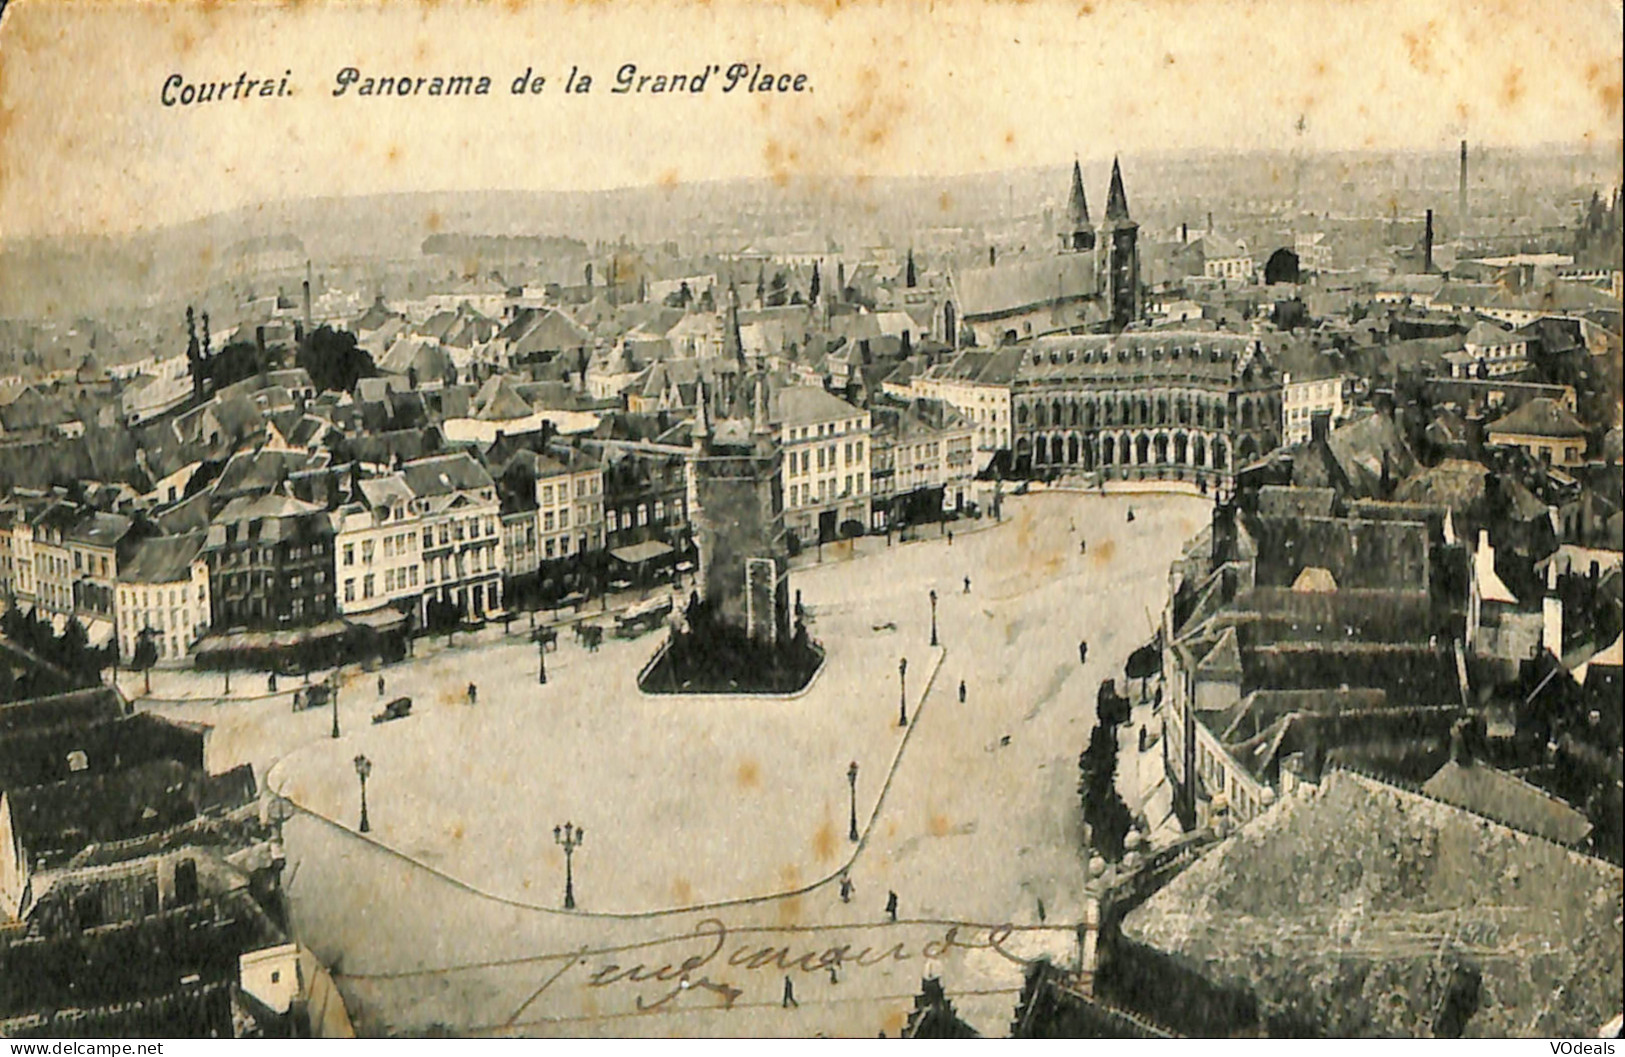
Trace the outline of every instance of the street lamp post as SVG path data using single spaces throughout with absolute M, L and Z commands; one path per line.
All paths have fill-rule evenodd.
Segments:
M 328 681 L 330 689 L 330 698 L 332 706 L 332 716 L 331 739 L 340 739 L 340 733 L 338 707 L 339 683 L 336 672 Z
M 937 610 L 937 593 L 933 588 L 929 594 L 931 613 L 931 641 L 930 643 L 933 647 L 938 645 L 938 636 L 936 610 Z
M 908 723 L 906 709 L 906 679 L 907 661 L 906 657 L 901 659 L 899 663 L 900 697 L 899 727 L 906 727 Z
M 853 761 L 850 765 L 847 774 L 851 795 L 851 812 L 850 817 L 849 840 L 855 843 L 859 838 L 857 826 L 855 798 L 855 786 L 859 769 L 857 762 Z
M 366 783 L 372 769 L 372 763 L 365 755 L 359 754 L 354 757 L 353 763 L 360 782 L 360 820 L 359 831 L 364 832 L 370 832 L 366 795 Z
M 554 831 L 555 841 L 564 849 L 566 856 L 566 885 L 563 905 L 565 909 L 574 909 L 575 905 L 573 890 L 573 851 L 581 844 L 584 837 L 584 827 L 574 827 L 569 821 L 561 827 L 555 826 Z

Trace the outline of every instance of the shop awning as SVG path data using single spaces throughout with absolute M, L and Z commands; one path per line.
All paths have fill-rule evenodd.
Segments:
M 635 565 L 673 553 L 673 547 L 656 539 L 611 550 L 610 555 L 620 562 L 630 565 Z
M 346 615 L 345 619 L 348 623 L 381 632 L 393 630 L 404 624 L 407 619 L 405 614 L 391 606 L 384 606 L 373 610 Z

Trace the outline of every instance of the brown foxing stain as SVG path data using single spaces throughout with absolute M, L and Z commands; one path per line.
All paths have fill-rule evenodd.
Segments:
M 672 896 L 675 902 L 681 905 L 686 905 L 694 901 L 694 892 L 691 882 L 686 878 L 678 877 L 673 880 L 671 887 Z
M 800 896 L 789 896 L 777 901 L 777 917 L 779 925 L 784 926 L 796 924 L 801 920 L 802 901 Z M 780 868 L 780 885 L 786 889 L 795 889 L 801 886 L 799 869 L 794 864 Z
M 1501 88 L 1499 95 L 1503 105 L 1509 107 L 1516 105 L 1521 100 L 1526 90 L 1523 81 L 1523 68 L 1519 65 L 1513 65 L 1507 70 L 1502 79 Z
M 945 190 L 939 193 L 937 204 L 940 211 L 947 212 L 952 208 L 953 200 L 948 191 Z
M 1436 22 L 1430 21 L 1415 31 L 1405 31 L 1401 35 L 1409 64 L 1419 73 L 1426 75 L 1433 71 L 1433 39 L 1437 33 Z
M 940 813 L 933 813 L 928 817 L 927 832 L 933 837 L 943 837 L 949 835 L 952 830 L 951 825 L 947 817 Z
M 385 153 L 385 160 L 386 164 L 393 165 L 397 164 L 401 159 L 403 152 L 401 146 L 397 143 L 391 143 Z
M 1117 546 L 1115 540 L 1109 538 L 1100 541 L 1091 548 L 1090 555 L 1092 563 L 1101 566 L 1109 564 L 1115 556 Z
M 674 168 L 667 168 L 660 173 L 657 178 L 657 185 L 664 191 L 669 193 L 675 190 L 680 182 L 678 170 Z
M 436 233 L 442 230 L 444 222 L 439 211 L 431 209 L 425 219 L 425 226 L 428 231 L 432 233 Z
M 748 758 L 741 761 L 737 769 L 735 779 L 736 785 L 742 789 L 754 789 L 760 787 L 760 766 L 753 758 Z
M 899 1009 L 894 1009 L 886 1015 L 883 1021 L 881 1030 L 888 1035 L 897 1034 L 901 1032 L 906 1020 L 905 1013 Z
M 836 835 L 832 823 L 826 819 L 819 826 L 815 832 L 812 841 L 813 854 L 818 862 L 829 862 L 835 857 L 836 843 Z
M 1616 67 L 1610 69 L 1597 62 L 1593 62 L 1588 65 L 1586 72 L 1586 81 L 1596 92 L 1602 108 L 1607 116 L 1611 118 L 1617 117 L 1622 107 L 1622 80 Z

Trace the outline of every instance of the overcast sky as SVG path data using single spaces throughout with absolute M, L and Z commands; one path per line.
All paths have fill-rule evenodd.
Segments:
M 148 227 L 271 198 L 416 189 L 590 189 L 687 180 L 803 174 L 949 174 L 1190 148 L 1451 148 L 1459 137 L 1491 145 L 1620 138 L 1622 24 L 1619 0 L 1197 0 L 976 3 L 741 4 L 729 0 L 625 4 L 520 2 L 477 10 L 448 2 L 379 5 L 113 4 L 12 0 L 0 28 L 0 235 Z M 807 76 L 811 92 L 783 95 L 723 94 L 717 74 L 701 96 L 612 95 L 614 71 L 629 61 L 647 73 L 685 73 L 740 61 Z M 479 99 L 391 98 L 332 97 L 335 73 L 349 65 L 366 75 L 489 75 L 493 94 Z M 169 75 L 190 81 L 282 78 L 288 70 L 292 96 L 165 107 L 159 95 Z M 527 68 L 548 80 L 541 96 L 512 97 L 509 86 Z M 563 82 L 573 64 L 594 77 L 591 95 L 566 96 Z

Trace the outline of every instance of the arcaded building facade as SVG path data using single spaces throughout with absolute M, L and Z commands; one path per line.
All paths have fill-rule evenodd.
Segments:
M 1093 481 L 1160 480 L 1188 482 L 1209 491 L 1218 485 L 1228 492 L 1236 469 L 1278 446 L 1281 435 L 1280 377 L 1260 342 L 1250 336 L 1207 332 L 1156 331 L 1084 336 L 1055 336 L 1036 339 L 1024 352 L 1011 384 L 1016 466 L 1031 472 L 1084 476 Z

